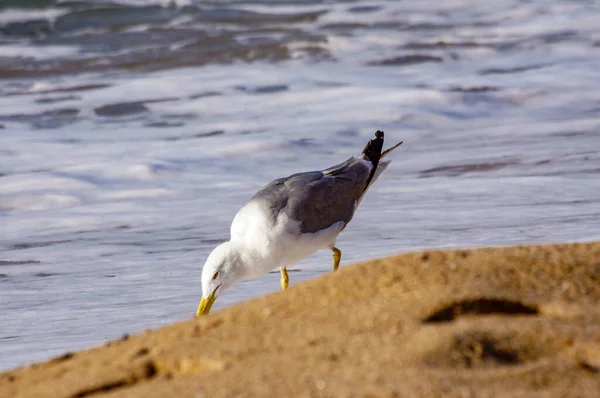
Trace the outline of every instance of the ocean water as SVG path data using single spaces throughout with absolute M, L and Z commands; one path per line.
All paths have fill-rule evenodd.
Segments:
M 403 140 L 405 144 L 394 152 L 392 164 L 365 198 L 354 219 L 337 240 L 343 255 L 342 264 L 418 249 L 576 241 L 600 239 L 600 2 L 555 0 L 486 2 L 451 0 L 442 2 L 400 1 L 110 1 L 2 0 L 0 4 L 0 369 L 7 369 L 192 317 L 201 296 L 201 265 L 214 246 L 228 238 L 230 222 L 238 209 L 267 181 L 296 172 L 324 168 L 358 154 L 377 128 L 385 131 L 388 145 Z M 242 282 L 217 300 L 214 310 L 279 289 L 278 272 Z M 332 261 L 330 252 L 320 252 L 296 265 L 290 275 L 292 284 L 329 272 Z

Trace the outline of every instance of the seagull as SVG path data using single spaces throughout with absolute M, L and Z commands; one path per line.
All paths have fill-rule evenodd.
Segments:
M 333 271 L 338 270 L 342 253 L 336 246 L 336 238 L 351 220 L 363 196 L 389 164 L 390 160 L 380 160 L 403 143 L 401 142 L 383 152 L 384 132 L 378 130 L 367 144 L 359 157 L 352 157 L 344 162 L 324 170 L 299 173 L 275 180 L 261 188 L 250 201 L 240 209 L 233 219 L 230 230 L 230 240 L 217 246 L 207 258 L 202 271 L 202 298 L 197 310 L 197 317 L 208 314 L 217 297 L 242 279 L 258 277 L 275 269 L 280 268 L 282 289 L 287 289 L 289 282 L 287 267 L 322 249 L 330 249 L 333 253 Z

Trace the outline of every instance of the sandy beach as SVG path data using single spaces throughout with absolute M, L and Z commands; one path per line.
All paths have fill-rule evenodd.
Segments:
M 438 397 L 600 397 L 600 242 L 588 243 L 415 252 L 348 266 L 336 273 L 293 286 L 286 291 L 267 295 L 198 319 L 194 319 L 122 339 L 91 350 L 67 354 L 59 358 L 4 373 L 0 377 L 0 395 L 8 397 L 166 397 Z
M 324 169 L 358 155 L 377 130 L 386 131 L 386 147 L 400 141 L 405 143 L 390 156 L 392 163 L 366 196 L 337 243 L 343 253 L 341 267 L 412 251 L 599 241 L 600 89 L 600 2 L 553 0 L 487 2 L 458 0 L 440 2 L 372 0 L 258 0 L 212 1 L 186 0 L 0 0 L 0 373 L 109 342 L 190 319 L 199 303 L 203 265 L 215 246 L 229 239 L 231 221 L 238 210 L 268 182 L 300 172 Z M 241 283 L 218 298 L 212 311 L 218 311 L 280 290 L 278 271 Z M 331 253 L 322 251 L 293 265 L 292 285 L 324 276 L 331 268 Z M 358 301 L 345 308 L 331 298 L 330 309 L 366 320 Z M 438 305 L 439 285 L 422 284 L 411 289 L 434 289 L 432 305 Z M 360 290 L 375 294 L 372 284 L 361 276 Z M 334 288 L 347 295 L 342 272 Z M 455 323 L 427 323 L 428 328 L 449 327 Z

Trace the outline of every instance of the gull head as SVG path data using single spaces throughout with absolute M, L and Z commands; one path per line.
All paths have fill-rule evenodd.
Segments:
M 236 283 L 243 277 L 243 264 L 237 247 L 231 242 L 225 242 L 216 247 L 208 257 L 203 267 L 202 274 L 202 298 L 197 310 L 197 316 L 207 315 L 217 297 Z

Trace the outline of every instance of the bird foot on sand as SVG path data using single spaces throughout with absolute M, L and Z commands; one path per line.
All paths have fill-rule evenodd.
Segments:
M 334 272 L 338 270 L 341 259 L 341 252 L 338 248 L 334 247 L 332 250 L 333 252 L 334 266 L 333 270 Z
M 282 289 L 283 290 L 284 290 L 288 287 L 289 283 L 289 276 L 286 268 L 285 267 L 281 267 L 280 271 L 281 275 L 281 279 L 280 281 Z

